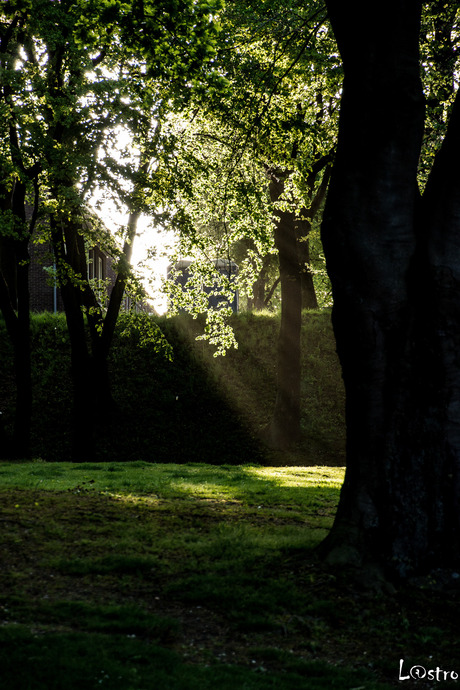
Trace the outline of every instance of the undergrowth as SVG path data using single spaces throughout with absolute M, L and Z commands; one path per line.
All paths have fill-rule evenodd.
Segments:
M 127 327 L 126 318 L 119 323 L 110 357 L 110 373 L 116 410 L 109 420 L 101 409 L 96 420 L 97 433 L 87 441 L 87 461 L 109 461 L 115 456 L 117 460 L 159 462 L 204 462 L 216 464 L 237 464 L 258 462 L 268 465 L 341 465 L 344 461 L 344 395 L 330 322 L 330 311 L 305 312 L 302 336 L 303 358 L 301 440 L 288 451 L 280 453 L 267 449 L 260 440 L 270 420 L 276 394 L 276 345 L 280 317 L 245 313 L 234 315 L 231 320 L 239 345 L 238 350 L 230 350 L 225 357 L 215 358 L 209 344 L 195 339 L 204 325 L 184 315 L 171 318 L 150 316 L 172 348 L 172 361 L 156 341 L 146 342 L 138 318 Z M 55 462 L 70 457 L 70 438 L 72 403 L 72 390 L 70 374 L 70 346 L 64 316 L 48 314 L 32 315 L 33 409 L 32 456 Z M 14 370 L 11 350 L 4 323 L 0 318 L 0 405 L 1 419 L 6 431 L 12 432 L 15 400 Z M 96 392 L 88 389 L 88 397 Z

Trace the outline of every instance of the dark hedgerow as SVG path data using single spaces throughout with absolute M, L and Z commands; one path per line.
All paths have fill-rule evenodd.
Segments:
M 305 313 L 303 336 L 303 409 L 301 442 L 282 457 L 264 447 L 260 439 L 269 420 L 276 392 L 276 341 L 280 322 L 276 315 L 237 314 L 232 321 L 239 347 L 223 357 L 213 357 L 213 350 L 207 343 L 195 340 L 203 324 L 183 315 L 172 318 L 133 314 L 120 317 L 109 361 L 114 410 L 97 410 L 95 437 L 88 444 L 88 461 L 94 461 L 203 462 L 222 464 L 257 462 L 264 464 L 343 464 L 344 440 L 343 393 L 328 311 Z M 70 458 L 72 395 L 70 368 L 70 345 L 64 314 L 33 314 L 31 328 L 34 403 L 33 407 L 32 456 L 52 461 Z M 4 323 L 0 318 L 0 361 L 2 380 L 0 391 L 1 420 L 6 431 L 12 429 L 15 399 L 15 388 L 12 355 Z M 97 391 L 88 390 L 88 396 L 94 396 Z

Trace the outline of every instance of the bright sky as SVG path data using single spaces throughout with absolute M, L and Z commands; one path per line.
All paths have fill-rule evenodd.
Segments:
M 164 313 L 166 309 L 166 298 L 161 292 L 162 279 L 166 276 L 167 267 L 170 262 L 169 256 L 172 252 L 172 245 L 174 241 L 174 235 L 170 232 L 149 226 L 149 217 L 141 216 L 138 223 L 138 233 L 133 246 L 132 264 L 135 270 L 141 274 L 143 284 L 146 290 L 150 303 L 158 313 Z M 121 213 L 112 202 L 105 201 L 100 208 L 94 208 L 98 215 L 103 221 L 108 230 L 112 233 L 116 232 L 121 226 L 126 226 L 128 219 L 128 213 Z M 149 258 L 149 250 L 154 252 L 154 258 Z M 94 196 L 92 206 L 97 200 L 97 195 Z
M 133 246 L 132 264 L 134 269 L 142 275 L 142 280 L 152 306 L 159 313 L 164 313 L 166 309 L 166 298 L 161 292 L 162 279 L 166 276 L 166 270 L 170 261 L 169 257 L 172 253 L 172 246 L 174 242 L 174 234 L 165 230 L 150 227 L 150 222 L 148 216 L 141 216 L 138 223 L 138 233 Z M 90 201 L 96 212 L 110 232 L 114 234 L 122 227 L 126 227 L 128 220 L 128 212 L 123 212 L 118 209 L 114 201 L 103 199 L 103 191 L 96 191 Z M 120 127 L 117 132 L 116 143 L 109 151 L 111 156 L 135 159 L 139 156 L 132 145 L 131 137 L 127 131 Z M 149 258 L 149 249 L 151 255 L 155 258 Z

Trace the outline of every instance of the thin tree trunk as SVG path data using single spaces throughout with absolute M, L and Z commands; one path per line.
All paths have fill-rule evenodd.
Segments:
M 100 318 L 97 329 L 92 328 L 92 356 L 94 376 L 102 394 L 98 399 L 100 419 L 110 421 L 116 408 L 111 392 L 111 386 L 109 373 L 108 360 L 118 318 L 131 270 L 130 263 L 140 212 L 132 212 L 129 216 L 127 234 L 122 253 L 115 282 L 110 295 L 107 311 L 104 318 Z
M 276 448 L 285 448 L 297 441 L 300 436 L 300 382 L 301 378 L 300 351 L 301 319 L 301 282 L 300 267 L 297 247 L 296 220 L 293 212 L 276 211 L 277 222 L 275 230 L 275 245 L 278 250 L 281 290 L 281 320 L 277 351 L 277 391 L 273 413 L 269 429 L 269 443 Z M 272 172 L 270 180 L 270 194 L 272 202 L 277 201 L 284 189 L 284 181 Z
M 118 316 L 120 310 L 131 268 L 130 262 L 132 255 L 133 245 L 137 231 L 137 226 L 140 216 L 140 212 L 131 212 L 129 216 L 126 238 L 116 280 L 111 293 L 108 307 L 103 326 L 100 344 L 99 342 L 100 355 L 106 359 L 108 356 L 114 333 Z M 144 165 L 145 170 L 141 169 L 143 171 L 147 170 L 147 165 Z
M 301 330 L 302 306 L 309 308 L 317 308 L 318 304 L 311 274 L 309 270 L 308 235 L 311 229 L 311 221 L 321 205 L 329 180 L 329 171 L 323 177 L 321 184 L 308 209 L 302 208 L 298 215 L 293 211 L 276 210 L 275 245 L 278 251 L 281 291 L 281 322 L 278 340 L 277 361 L 277 391 L 274 409 L 268 432 L 268 442 L 275 448 L 286 448 L 300 439 L 301 399 Z M 271 202 L 276 203 L 284 191 L 284 180 L 290 172 L 267 169 Z M 313 192 L 317 174 L 328 164 L 330 156 L 318 160 L 310 181 L 310 191 Z M 308 302 L 303 304 L 303 298 Z
M 253 285 L 252 292 L 252 298 L 248 299 L 248 310 L 260 310 L 266 307 L 265 299 L 266 295 L 267 272 L 270 262 L 270 256 L 268 255 L 263 257 L 261 269 Z
M 309 241 L 308 235 L 299 242 L 299 244 L 301 255 L 300 261 L 301 265 L 301 289 L 302 297 L 301 301 L 302 305 L 302 309 L 318 309 L 318 303 L 310 264 Z
M 278 276 L 275 280 L 272 285 L 269 289 L 265 297 L 264 302 L 264 307 L 268 307 L 277 287 L 280 283 L 280 277 L 278 274 Z
M 140 212 L 132 212 L 129 217 L 126 239 L 115 284 L 111 292 L 105 318 L 87 279 L 87 263 L 83 236 L 77 220 L 61 228 L 55 219 L 51 219 L 53 244 L 58 268 L 58 273 L 71 345 L 71 362 L 74 397 L 72 457 L 74 461 L 86 460 L 94 450 L 96 425 L 109 422 L 115 409 L 111 391 L 108 364 L 108 358 L 118 316 L 130 271 L 130 261 Z M 89 342 L 85 323 L 85 312 L 89 328 Z
M 83 292 L 75 280 L 80 282 L 86 280 L 86 276 L 80 273 L 82 257 L 79 257 L 78 243 L 74 233 L 78 232 L 75 226 L 68 227 L 64 241 L 64 232 L 62 227 L 52 216 L 50 222 L 59 283 L 64 307 L 71 346 L 71 371 L 73 387 L 72 442 L 72 459 L 77 462 L 87 460 L 92 449 L 94 436 L 94 395 L 95 389 L 91 374 L 92 366 L 88 346 L 83 309 Z
M 2 245 L 2 259 L 0 269 L 0 304 L 12 345 L 16 385 L 16 401 L 13 437 L 8 453 L 17 457 L 28 457 L 30 450 L 31 422 L 32 418 L 32 386 L 31 363 L 30 323 L 29 272 L 29 256 L 28 245 L 35 223 L 38 198 L 38 191 L 36 190 L 35 211 L 26 230 L 25 199 L 25 185 L 16 181 L 10 198 L 12 215 L 20 222 L 22 236 L 11 240 L 4 239 Z
M 17 389 L 16 409 L 14 431 L 14 446 L 19 456 L 28 457 L 30 450 L 30 442 L 32 411 L 32 386 L 31 363 L 30 320 L 29 271 L 29 254 L 28 247 L 29 237 L 19 243 L 17 254 L 18 262 L 17 274 L 18 296 L 17 331 L 14 346 L 14 353 Z
M 319 211 L 324 201 L 330 178 L 332 168 L 331 163 L 332 152 L 317 159 L 313 165 L 311 172 L 307 179 L 307 184 L 310 200 L 310 204 L 309 208 L 303 208 L 300 214 L 303 220 L 297 222 L 297 235 L 299 260 L 301 269 L 302 309 L 318 309 L 318 302 L 312 274 L 310 259 L 310 235 L 312 228 L 312 223 Z M 323 171 L 322 177 L 319 185 L 315 193 L 315 188 L 317 177 Z

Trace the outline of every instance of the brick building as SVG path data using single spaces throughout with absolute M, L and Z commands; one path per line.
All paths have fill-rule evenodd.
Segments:
M 31 311 L 36 312 L 50 311 L 55 313 L 64 310 L 60 287 L 56 283 L 54 258 L 52 249 L 49 243 L 42 244 L 31 244 L 30 249 L 31 260 L 29 273 L 30 307 Z M 88 278 L 105 282 L 109 293 L 116 279 L 116 273 L 113 267 L 113 258 L 96 245 L 88 253 Z M 129 298 L 125 298 L 124 308 L 129 308 Z

